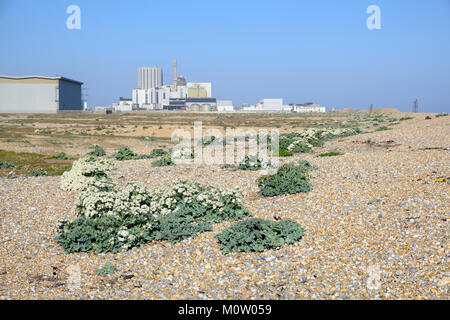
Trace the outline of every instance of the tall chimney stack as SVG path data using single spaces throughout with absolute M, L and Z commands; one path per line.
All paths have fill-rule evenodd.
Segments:
M 178 91 L 177 90 L 177 61 L 175 58 L 174 63 L 174 92 Z

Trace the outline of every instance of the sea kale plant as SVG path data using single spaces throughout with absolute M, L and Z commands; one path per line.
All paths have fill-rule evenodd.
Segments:
M 250 153 L 252 154 L 245 155 L 239 159 L 238 164 L 238 169 L 243 170 L 248 170 L 255 171 L 260 170 L 267 169 L 271 167 L 271 162 L 269 158 L 259 153 Z
M 145 186 L 138 183 L 131 183 L 121 190 L 117 190 L 115 184 L 107 180 L 99 180 L 90 185 L 80 194 L 78 203 L 75 209 L 77 217 L 74 221 L 61 221 L 56 239 L 58 243 L 63 247 L 66 253 L 81 252 L 111 252 L 115 253 L 141 244 L 151 240 L 148 230 L 152 227 L 154 217 L 150 209 L 150 196 Z
M 199 233 L 212 230 L 211 224 L 227 220 L 238 220 L 250 214 L 244 205 L 241 194 L 236 190 L 222 191 L 210 186 L 205 186 L 198 183 L 178 180 L 173 185 L 152 191 L 148 190 L 142 183 L 129 183 L 126 188 L 119 190 L 115 184 L 107 180 L 99 180 L 90 185 L 81 192 L 75 211 L 77 218 L 73 221 L 62 221 L 58 232 L 57 241 L 67 253 L 78 252 L 118 252 L 153 241 L 164 241 L 175 242 L 195 236 Z
M 176 211 L 183 203 L 195 208 L 200 207 L 204 209 L 203 215 L 208 222 L 220 222 L 226 220 L 238 220 L 250 214 L 245 207 L 243 201 L 242 192 L 237 189 L 223 191 L 211 186 L 206 186 L 199 183 L 185 180 L 177 180 L 172 184 L 154 191 L 151 204 L 151 208 L 153 212 L 157 212 L 162 215 L 166 215 Z
M 305 165 L 300 164 L 296 165 L 291 163 L 281 165 L 276 174 L 270 175 L 265 175 L 261 176 L 257 179 L 257 183 L 260 190 L 261 195 L 270 197 L 288 194 L 294 194 L 302 192 L 309 192 L 312 188 L 308 178 L 308 172 L 310 169 Z
M 322 146 L 325 140 L 329 140 L 334 138 L 343 137 L 354 135 L 360 133 L 360 128 L 310 128 L 299 131 L 291 133 L 281 135 L 279 144 L 281 149 L 282 149 L 296 153 L 304 153 L 311 152 L 314 147 L 318 147 Z
M 102 147 L 98 145 L 95 145 L 88 148 L 93 150 L 89 152 L 84 156 L 102 157 L 106 156 L 106 152 L 105 151 Z
M 115 166 L 112 160 L 105 158 L 99 158 L 92 156 L 88 156 L 80 159 L 74 162 L 71 170 L 64 173 L 61 178 L 61 188 L 66 191 L 70 191 L 83 190 L 91 184 L 98 180 L 106 178 L 107 176 L 106 172 L 115 169 Z
M 305 233 L 304 229 L 297 223 L 291 220 L 271 221 L 255 218 L 241 221 L 234 224 L 216 236 L 221 245 L 221 249 L 224 254 L 232 252 L 261 252 L 270 249 L 278 248 L 286 244 L 293 244 L 301 239 Z
M 174 166 L 175 164 L 172 160 L 170 155 L 168 155 L 163 157 L 151 163 L 152 167 L 159 167 L 170 166 Z

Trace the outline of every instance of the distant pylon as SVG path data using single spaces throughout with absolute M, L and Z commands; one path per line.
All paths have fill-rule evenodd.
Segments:
M 417 98 L 414 102 L 413 107 L 413 111 L 414 113 L 418 113 L 418 106 L 419 108 L 418 104 L 418 100 Z
M 370 107 L 369 113 L 372 114 L 373 112 L 373 104 L 371 104 Z

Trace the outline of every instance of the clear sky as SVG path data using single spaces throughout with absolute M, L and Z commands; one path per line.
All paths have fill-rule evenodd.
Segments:
M 145 0 L 111 1 L 89 0 L 0 0 L 0 74 L 13 75 L 60 75 L 84 82 L 90 107 L 115 103 L 120 96 L 131 97 L 131 92 L 137 85 L 137 67 L 142 66 L 163 66 L 165 84 L 173 82 L 172 60 L 177 57 L 179 73 L 187 77 L 188 82 L 213 82 L 213 95 L 219 99 L 232 99 L 236 107 L 244 103 L 254 103 L 263 98 L 284 98 L 286 103 L 316 102 L 331 108 L 353 107 L 367 110 L 372 102 L 376 108 L 392 107 L 411 112 L 414 99 L 418 98 L 421 112 L 450 112 L 450 0 L 339 0 L 270 0 L 228 0 L 224 1 L 206 0 Z M 81 30 L 70 30 L 66 28 L 67 7 L 74 4 L 81 8 Z M 368 6 L 375 4 L 381 8 L 381 30 L 369 30 L 366 25 Z

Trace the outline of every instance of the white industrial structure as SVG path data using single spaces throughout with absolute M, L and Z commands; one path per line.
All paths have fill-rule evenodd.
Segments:
M 324 113 L 326 112 L 326 108 L 318 104 L 310 103 L 305 103 L 303 104 L 290 104 L 292 113 L 293 112 L 302 113 Z
M 82 92 L 82 82 L 77 81 L 62 77 L 28 76 L 19 77 L 5 76 L 0 76 L 0 113 L 55 113 L 63 111 L 83 111 Z
M 283 101 L 282 97 L 277 99 L 264 99 L 260 100 L 260 102 L 255 105 L 249 105 L 243 106 L 242 110 L 245 111 L 283 111 L 283 107 L 286 107 L 283 105 Z
M 230 112 L 234 111 L 234 107 L 232 101 L 230 100 L 217 100 L 217 111 L 220 112 Z
M 142 67 L 138 69 L 138 89 L 145 89 L 158 88 L 162 86 L 163 82 L 163 75 L 162 68 L 158 67 Z

